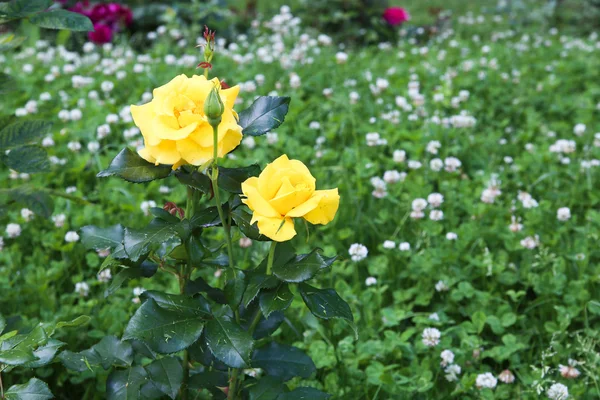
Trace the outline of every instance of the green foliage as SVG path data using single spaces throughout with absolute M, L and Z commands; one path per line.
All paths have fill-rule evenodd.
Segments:
M 289 108 L 290 97 L 267 97 L 263 96 L 256 99 L 250 107 L 239 114 L 239 123 L 243 128 L 243 135 L 260 136 L 280 126 L 284 120 Z

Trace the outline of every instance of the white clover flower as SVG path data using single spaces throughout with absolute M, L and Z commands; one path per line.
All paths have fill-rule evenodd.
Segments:
M 75 284 L 75 292 L 79 294 L 79 295 L 83 297 L 87 297 L 89 293 L 89 285 L 85 282 L 79 282 Z
M 461 371 L 461 367 L 455 364 L 452 364 L 447 367 L 444 370 L 446 374 L 445 377 L 447 381 L 452 382 L 457 381 L 458 379 L 458 375 L 460 375 Z
M 427 206 L 428 205 L 427 200 L 426 200 L 422 198 L 417 198 L 413 200 L 411 204 L 411 207 L 413 211 L 420 211 L 424 210 Z
M 444 202 L 444 198 L 442 194 L 438 193 L 430 193 L 427 198 L 427 202 L 434 208 L 440 207 L 443 202 Z
M 431 160 L 429 164 L 430 165 L 430 169 L 436 172 L 438 172 L 444 167 L 444 163 L 441 159 L 437 158 L 435 158 Z
M 266 135 L 267 142 L 269 145 L 273 145 L 277 143 L 278 141 L 278 134 L 275 132 L 268 132 Z
M 435 312 L 431 314 L 427 317 L 431 320 L 436 321 L 440 321 L 439 315 Z
M 450 290 L 449 289 L 449 288 L 445 282 L 441 280 L 440 280 L 436 283 L 435 288 L 435 290 L 438 292 L 442 292 Z
M 366 246 L 363 245 L 358 243 L 355 243 L 350 246 L 349 250 L 349 254 L 351 257 L 352 261 L 358 262 L 366 258 L 368 254 L 368 250 Z
M 555 383 L 548 389 L 546 393 L 549 399 L 554 400 L 566 400 L 569 396 L 568 387 L 560 383 Z
M 21 235 L 22 230 L 20 225 L 15 223 L 11 223 L 7 224 L 6 229 L 5 231 L 9 238 L 15 238 Z
M 66 188 L 65 191 L 67 194 L 71 194 L 77 191 L 77 188 L 74 186 L 70 186 Z
M 446 366 L 453 363 L 455 357 L 454 353 L 450 350 L 446 350 L 448 349 L 442 351 L 440 356 L 442 360 L 441 365 L 445 367 Z
M 87 148 L 90 153 L 95 153 L 100 149 L 100 145 L 98 142 L 94 141 L 88 143 Z
M 447 157 L 444 161 L 445 166 L 445 170 L 448 172 L 454 172 L 462 166 L 462 164 L 460 160 L 454 157 Z
M 348 55 L 344 52 L 337 52 L 335 56 L 337 64 L 344 64 L 346 63 L 348 59 Z
M 59 214 L 55 216 L 52 216 L 52 220 L 54 223 L 55 227 L 59 228 L 63 227 L 66 221 L 66 215 L 64 214 Z
M 377 284 L 377 279 L 374 277 L 367 277 L 365 281 L 365 285 L 368 286 L 372 286 Z
M 247 248 L 251 246 L 252 245 L 252 241 L 251 239 L 246 237 L 242 237 L 239 241 L 239 246 L 242 248 Z
M 379 145 L 381 139 L 379 133 L 375 132 L 370 132 L 372 133 L 367 133 L 365 136 L 367 144 L 367 145 L 371 147 Z
M 159 193 L 163 194 L 167 194 L 171 192 L 171 188 L 167 186 L 163 185 L 162 184 L 159 188 Z
M 573 131 L 575 135 L 580 136 L 584 134 L 586 130 L 586 125 L 581 123 L 575 125 Z
M 72 243 L 77 242 L 80 238 L 77 232 L 73 231 L 68 231 L 65 235 L 65 241 L 69 243 Z
M 98 281 L 105 283 L 111 280 L 112 276 L 110 269 L 105 269 L 98 273 L 97 276 Z
M 575 360 L 569 359 L 569 365 L 560 365 L 559 363 L 559 371 L 561 375 L 565 378 L 570 379 L 574 379 L 580 376 L 580 371 L 574 366 L 578 363 Z
M 448 232 L 446 235 L 446 239 L 452 241 L 456 240 L 458 239 L 458 235 L 454 232 Z
M 114 83 L 111 81 L 103 81 L 101 84 L 101 90 L 106 93 L 111 92 L 114 88 Z
M 290 75 L 289 82 L 291 88 L 296 89 L 300 87 L 301 85 L 301 80 L 299 76 L 295 73 L 291 73 Z
M 434 328 L 425 328 L 422 334 L 422 343 L 429 347 L 433 347 L 439 344 L 441 336 L 441 332 L 438 329 Z
M 400 251 L 410 251 L 411 247 L 410 243 L 406 242 L 401 242 L 398 247 Z
M 435 209 L 437 210 L 431 210 L 429 216 L 430 219 L 434 221 L 438 221 L 443 220 L 444 215 L 443 212 L 444 211 L 439 210 Z
M 55 145 L 55 143 L 52 137 L 48 136 L 42 140 L 42 147 L 51 147 Z
M 78 109 L 73 109 L 69 112 L 69 116 L 70 120 L 75 121 L 81 120 L 82 116 L 82 111 Z
M 489 372 L 487 372 L 483 374 L 479 374 L 476 379 L 476 385 L 479 389 L 484 388 L 494 389 L 496 387 L 497 383 L 497 378 L 496 378 Z
M 242 145 L 249 149 L 253 149 L 256 145 L 256 141 L 255 141 L 254 137 L 250 136 L 245 136 L 242 140 Z
M 571 217 L 571 213 L 569 208 L 567 207 L 562 207 L 557 210 L 557 219 L 560 221 L 564 221 L 562 222 L 569 220 Z
M 333 92 L 333 89 L 331 88 L 324 88 L 322 92 L 323 95 L 328 98 L 332 96 Z
M 403 150 L 395 150 L 393 153 L 393 161 L 397 163 L 401 163 L 405 162 L 406 158 L 406 152 Z
M 411 169 L 418 169 L 422 167 L 422 163 L 420 161 L 414 160 L 409 160 L 407 164 L 408 168 Z
M 441 148 L 441 144 L 439 141 L 435 140 L 429 142 L 426 147 L 426 151 L 431 154 L 438 154 L 439 149 Z
M 396 247 L 396 243 L 395 242 L 390 240 L 386 240 L 385 242 L 384 240 L 383 247 L 386 249 L 394 249 Z
M 521 246 L 522 246 L 528 249 L 533 249 L 539 246 L 539 237 L 540 236 L 536 235 L 534 236 L 529 236 L 520 241 Z
M 143 201 L 140 206 L 140 208 L 144 214 L 144 215 L 148 216 L 150 208 L 153 208 L 157 206 L 156 202 L 152 200 L 148 200 L 150 201 Z
M 384 172 L 383 179 L 386 183 L 392 184 L 403 181 L 405 177 L 405 175 L 403 176 L 399 171 L 395 170 L 389 170 Z
M 76 152 L 80 151 L 82 146 L 80 145 L 82 144 L 77 141 L 72 141 L 67 144 L 67 148 L 72 151 L 75 152 Z
M 502 382 L 506 384 L 510 384 L 514 382 L 515 381 L 515 377 L 513 373 L 510 370 L 506 369 L 507 370 L 503 370 L 498 377 L 498 379 Z
M 146 291 L 144 288 L 140 287 L 135 287 L 133 290 L 133 295 L 137 297 L 139 297 L 142 293 Z
M 68 110 L 64 110 L 64 109 L 59 111 L 58 116 L 59 119 L 64 122 L 69 121 L 71 117 L 70 118 L 70 113 Z
M 28 222 L 29 221 L 33 218 L 34 214 L 35 213 L 31 210 L 27 208 L 23 208 L 20 212 L 21 216 L 24 220 Z
M 360 96 L 358 92 L 353 91 L 349 93 L 349 100 L 351 104 L 355 104 L 360 100 Z

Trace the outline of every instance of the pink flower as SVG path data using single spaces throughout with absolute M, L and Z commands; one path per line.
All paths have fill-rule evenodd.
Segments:
M 409 20 L 410 16 L 406 10 L 400 7 L 389 7 L 384 11 L 383 16 L 387 23 L 393 26 L 399 25 Z
M 97 44 L 102 44 L 111 42 L 112 38 L 113 32 L 110 27 L 104 24 L 100 23 L 96 23 L 94 26 L 94 31 L 88 33 L 89 40 Z

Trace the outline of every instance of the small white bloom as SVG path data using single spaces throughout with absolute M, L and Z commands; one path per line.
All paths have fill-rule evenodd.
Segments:
M 406 242 L 403 242 L 399 244 L 399 250 L 402 251 L 410 251 L 411 247 L 410 243 Z
M 406 158 L 406 152 L 403 150 L 395 150 L 393 153 L 393 158 L 394 162 L 398 163 L 402 163 L 405 162 Z
M 65 241 L 69 243 L 77 242 L 80 238 L 76 231 L 68 231 L 65 235 Z
M 568 398 L 569 394 L 567 386 L 564 385 L 560 383 L 555 383 L 548 389 L 546 393 L 549 399 L 554 400 L 564 400 Z
M 251 239 L 246 237 L 242 237 L 239 241 L 239 246 L 242 248 L 247 248 L 251 246 L 252 245 L 252 241 Z
M 536 236 L 529 236 L 520 241 L 520 244 L 524 247 L 528 249 L 535 249 L 539 244 L 539 239 L 538 235 L 534 235 Z
M 438 150 L 441 148 L 441 144 L 439 141 L 435 140 L 436 141 L 430 141 L 427 145 L 425 150 L 431 154 L 438 154 Z
M 81 120 L 82 116 L 82 111 L 78 109 L 74 109 L 69 112 L 69 116 L 70 120 L 75 121 Z
M 149 209 L 157 206 L 156 202 L 152 200 L 148 200 L 150 201 L 143 201 L 140 206 L 140 209 L 143 211 L 144 215 L 148 216 L 149 214 Z
M 506 369 L 507 370 L 503 370 L 498 377 L 498 379 L 502 382 L 506 384 L 510 384 L 514 382 L 515 381 L 515 377 L 513 373 L 510 370 Z
M 557 210 L 557 219 L 560 221 L 566 221 L 570 219 L 571 217 L 571 213 L 569 208 L 567 207 L 562 207 Z
M 278 141 L 278 134 L 275 132 L 268 132 L 266 135 L 267 143 L 271 145 L 273 145 L 277 143 Z
M 243 140 L 242 139 L 242 144 L 249 149 L 253 149 L 256 145 L 256 143 L 254 137 L 250 136 L 245 136 Z
M 114 88 L 114 83 L 110 81 L 103 81 L 101 84 L 101 90 L 106 93 L 107 93 L 113 90 Z
M 6 227 L 6 234 L 7 234 L 9 238 L 15 238 L 21 235 L 21 228 L 19 224 L 13 223 L 8 223 Z
M 446 235 L 446 239 L 451 241 L 456 240 L 458 239 L 458 235 L 454 232 L 448 232 Z
M 100 146 L 100 145 L 98 142 L 94 141 L 90 142 L 89 142 L 87 146 L 89 152 L 91 153 L 95 153 L 99 150 Z
M 438 329 L 434 328 L 425 328 L 422 334 L 422 343 L 429 347 L 433 347 L 439 344 L 441 336 L 441 332 Z
M 497 383 L 497 378 L 496 378 L 489 372 L 483 374 L 479 374 L 476 379 L 476 386 L 481 389 L 482 388 L 486 388 L 493 389 L 496 387 Z
M 374 277 L 367 277 L 365 281 L 366 286 L 372 286 L 376 284 L 377 284 L 377 279 Z
M 82 144 L 77 141 L 72 141 L 67 144 L 67 148 L 72 151 L 75 152 L 76 152 L 80 151 L 82 146 L 80 145 Z
M 29 221 L 33 218 L 34 214 L 35 213 L 31 210 L 27 208 L 23 208 L 20 212 L 23 219 L 28 222 Z
M 75 292 L 79 294 L 79 295 L 83 297 L 87 297 L 89 293 L 89 285 L 85 282 L 79 282 L 75 284 Z
M 444 370 L 446 374 L 445 377 L 449 382 L 453 382 L 458 380 L 458 375 L 460 375 L 461 371 L 461 367 L 455 364 L 451 364 Z
M 135 287 L 133 290 L 133 294 L 135 297 L 139 297 L 142 293 L 146 291 L 144 288 L 140 287 Z
M 430 169 L 436 172 L 438 172 L 444 167 L 444 163 L 441 159 L 437 158 L 435 158 L 430 161 Z
M 97 278 L 99 281 L 105 283 L 109 281 L 112 277 L 112 275 L 110 269 L 105 269 L 98 273 Z
M 438 292 L 442 292 L 450 290 L 449 289 L 449 288 L 445 282 L 441 280 L 440 280 L 436 283 L 435 288 L 435 290 Z
M 442 194 L 438 193 L 430 193 L 427 198 L 427 202 L 434 208 L 440 207 L 443 202 L 444 202 L 444 198 Z
M 403 175 L 399 171 L 395 170 L 384 171 L 383 179 L 385 182 L 391 184 L 399 182 L 403 180 Z
M 395 242 L 390 240 L 386 240 L 385 242 L 384 240 L 383 247 L 386 249 L 394 249 L 396 246 Z
M 55 143 L 52 137 L 48 136 L 42 140 L 42 147 L 51 147 L 55 145 Z
M 351 257 L 352 261 L 358 262 L 366 258 L 368 254 L 368 249 L 364 245 L 357 243 L 355 243 L 350 246 L 349 250 L 349 254 Z
M 55 227 L 59 228 L 63 227 L 66 221 L 66 215 L 64 214 L 57 214 L 59 215 L 52 216 L 52 220 L 54 223 Z
M 442 360 L 441 363 L 442 366 L 445 366 L 453 363 L 455 357 L 454 353 L 450 350 L 445 350 L 443 351 L 442 351 L 440 356 Z
M 584 134 L 586 130 L 586 125 L 584 124 L 578 123 L 580 124 L 576 124 L 573 131 L 575 135 L 580 136 Z

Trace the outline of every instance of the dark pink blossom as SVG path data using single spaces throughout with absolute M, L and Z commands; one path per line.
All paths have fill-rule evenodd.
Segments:
M 389 7 L 383 12 L 383 17 L 388 24 L 395 26 L 402 24 L 410 19 L 408 12 L 404 9 L 400 7 Z
M 89 40 L 97 44 L 101 44 L 108 43 L 112 41 L 113 33 L 112 29 L 108 26 L 104 24 L 100 23 L 96 23 L 94 26 L 94 31 L 88 33 Z

